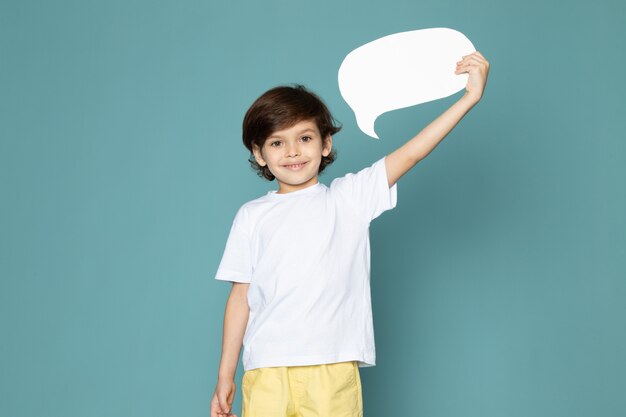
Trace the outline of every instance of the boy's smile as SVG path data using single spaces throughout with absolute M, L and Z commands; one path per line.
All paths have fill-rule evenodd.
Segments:
M 314 119 L 300 121 L 291 127 L 275 132 L 267 138 L 262 148 L 254 147 L 253 153 L 259 165 L 268 167 L 270 171 L 276 178 L 279 185 L 278 194 L 288 193 L 306 188 L 317 183 L 318 174 L 322 156 L 328 156 L 332 147 L 332 138 L 330 134 L 324 142 Z

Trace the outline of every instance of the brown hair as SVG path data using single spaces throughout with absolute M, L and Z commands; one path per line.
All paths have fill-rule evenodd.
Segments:
M 314 119 L 324 142 L 328 134 L 333 135 L 341 130 L 341 125 L 336 125 L 336 121 L 322 100 L 315 94 L 299 83 L 292 86 L 285 85 L 272 88 L 257 98 L 247 111 L 243 120 L 242 131 L 243 143 L 250 152 L 249 162 L 258 175 L 271 181 L 276 179 L 267 166 L 260 166 L 256 161 L 252 152 L 254 143 L 261 149 L 268 137 L 275 132 L 290 127 L 303 120 Z M 322 157 L 318 172 L 319 174 L 336 159 L 336 153 L 332 148 L 330 154 Z

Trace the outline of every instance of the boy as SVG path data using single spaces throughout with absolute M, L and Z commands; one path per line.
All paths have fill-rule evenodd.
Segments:
M 233 282 L 226 306 L 222 348 L 217 384 L 211 403 L 211 417 L 230 416 L 235 390 L 234 378 L 242 342 L 243 346 L 242 417 L 307 417 L 362 416 L 362 394 L 359 367 L 375 366 L 375 354 L 370 295 L 369 223 L 383 212 L 396 207 L 397 179 L 429 154 L 481 98 L 486 84 L 489 64 L 479 52 L 473 52 L 457 63 L 456 74 L 469 73 L 465 95 L 406 144 L 362 170 L 333 180 L 329 188 L 318 182 L 318 175 L 336 158 L 332 148 L 332 135 L 339 131 L 329 111 L 319 98 L 302 87 L 277 87 L 265 93 L 255 101 L 246 114 L 243 124 L 243 142 L 251 152 L 250 162 L 264 178 L 277 181 L 279 189 L 242 205 L 234 219 L 215 279 Z

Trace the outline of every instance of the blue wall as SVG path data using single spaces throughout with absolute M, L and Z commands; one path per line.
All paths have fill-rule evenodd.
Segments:
M 378 366 L 362 370 L 365 415 L 518 417 L 626 416 L 626 330 L 626 143 L 623 128 L 626 5 L 620 1 L 580 2 L 416 1 L 303 1 L 227 2 L 129 0 L 36 2 L 0 0 L 0 415 L 9 417 L 206 416 L 217 377 L 224 305 L 230 285 L 213 280 L 235 211 L 241 204 L 276 187 L 253 174 L 240 138 L 242 114 L 257 96 L 275 84 L 302 82 L 321 95 L 345 128 L 334 138 L 339 159 L 319 178 L 323 182 L 361 168 L 400 146 L 458 99 L 461 95 L 381 115 L 375 127 L 382 140 L 372 140 L 357 129 L 353 114 L 338 92 L 337 72 L 343 57 L 357 46 L 387 34 L 430 27 L 451 27 L 464 33 L 491 63 L 486 95 L 437 149 L 398 182 L 398 206 L 372 223 L 372 288 Z M 240 413 L 240 391 L 234 409 Z

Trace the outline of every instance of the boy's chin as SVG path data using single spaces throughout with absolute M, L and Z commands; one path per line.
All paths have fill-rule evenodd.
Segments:
M 297 186 L 305 184 L 309 182 L 315 181 L 317 179 L 317 175 L 312 177 L 306 178 L 299 179 L 301 178 L 284 178 L 276 177 L 278 183 L 287 185 L 288 186 Z

